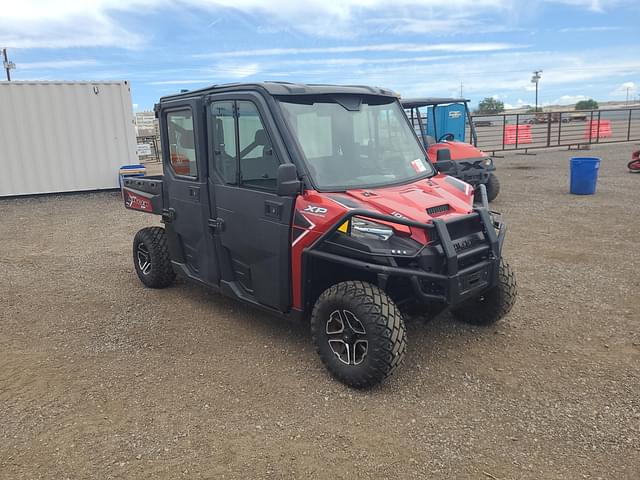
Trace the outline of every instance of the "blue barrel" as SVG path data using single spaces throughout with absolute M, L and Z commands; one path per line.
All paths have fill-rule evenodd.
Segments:
M 595 193 L 600 163 L 600 158 L 596 157 L 573 157 L 570 161 L 570 193 L 578 195 L 590 195 Z

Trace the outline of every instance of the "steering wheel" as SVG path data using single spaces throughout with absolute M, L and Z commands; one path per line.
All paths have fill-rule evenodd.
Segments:
M 452 141 L 456 138 L 455 137 L 453 133 L 445 133 L 438 139 L 438 143 L 445 141 Z

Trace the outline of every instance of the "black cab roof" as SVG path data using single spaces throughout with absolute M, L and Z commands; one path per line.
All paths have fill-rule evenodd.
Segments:
M 449 98 L 427 97 L 422 97 L 420 98 L 414 98 L 400 99 L 401 104 L 405 108 L 417 108 L 425 106 L 444 104 L 461 103 L 466 103 L 470 101 L 469 99 L 459 98 Z
M 233 91 L 244 91 L 248 90 L 261 91 L 272 96 L 303 95 L 348 94 L 372 95 L 399 98 L 397 93 L 389 89 L 357 85 L 304 84 L 284 82 L 269 81 L 267 82 L 245 83 L 234 83 L 214 85 L 200 89 L 175 94 L 162 97 L 159 102 L 171 101 L 193 97 L 197 97 L 209 94 Z

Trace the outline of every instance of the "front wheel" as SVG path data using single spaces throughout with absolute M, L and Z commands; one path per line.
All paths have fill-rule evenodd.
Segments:
M 406 337 L 405 328 L 401 313 L 393 301 L 378 287 L 366 282 L 358 281 L 348 281 L 334 285 L 321 294 L 314 307 L 311 320 L 311 334 L 318 353 L 325 366 L 334 377 L 346 385 L 356 388 L 369 388 L 379 383 L 394 372 L 403 360 L 406 348 Z
M 133 258 L 136 271 L 139 278 L 144 285 L 151 288 L 163 288 L 167 287 L 173 283 L 176 276 L 171 263 L 165 230 L 160 227 L 147 227 L 138 231 L 134 239 L 133 246 Z
M 500 191 L 500 183 L 497 176 L 490 172 L 488 180 L 486 184 L 487 196 L 488 201 L 491 202 L 497 197 Z
M 466 323 L 474 325 L 483 326 L 492 324 L 498 321 L 508 314 L 515 303 L 517 296 L 517 287 L 515 275 L 508 264 L 501 258 L 499 266 L 497 285 L 475 298 L 467 302 L 460 307 L 452 310 L 452 314 L 458 319 Z

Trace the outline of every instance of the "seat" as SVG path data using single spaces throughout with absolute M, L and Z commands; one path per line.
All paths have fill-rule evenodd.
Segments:
M 270 185 L 275 182 L 279 165 L 278 160 L 273 153 L 272 145 L 268 136 L 264 129 L 260 129 L 255 131 L 253 142 L 248 145 L 240 152 L 241 172 L 243 183 L 258 183 L 262 186 Z M 261 146 L 262 148 L 258 155 L 248 156 Z M 273 180 L 265 183 L 264 180 Z

